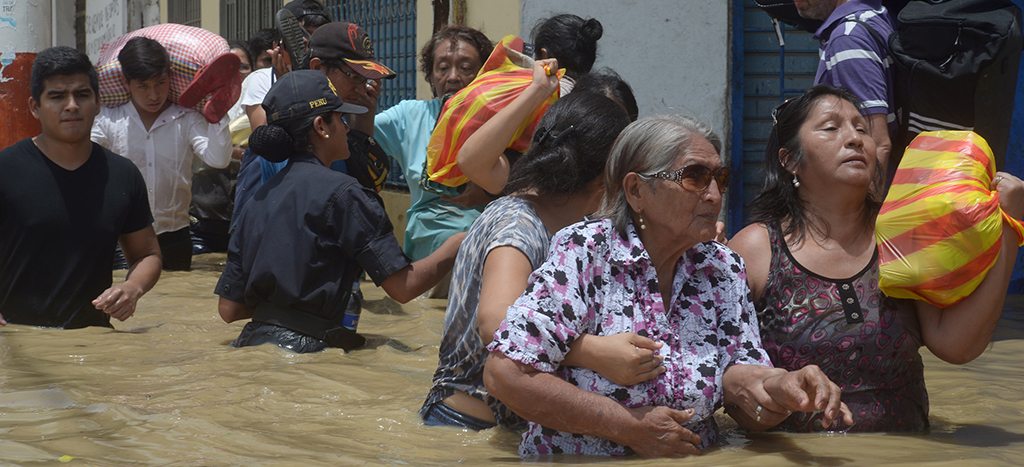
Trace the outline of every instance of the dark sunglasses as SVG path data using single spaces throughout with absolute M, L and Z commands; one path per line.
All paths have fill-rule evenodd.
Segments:
M 717 182 L 720 193 L 725 193 L 728 187 L 729 179 L 729 167 L 723 167 L 713 170 L 705 166 L 697 164 L 693 164 L 672 172 L 664 171 L 652 174 L 637 174 L 642 177 L 647 178 L 656 178 L 678 183 L 685 189 L 689 191 L 701 193 L 705 192 L 713 179 Z
M 343 64 L 337 68 L 348 78 L 353 81 L 358 85 L 365 85 L 369 80 L 361 75 L 360 75 L 355 72 L 348 69 L 347 65 Z

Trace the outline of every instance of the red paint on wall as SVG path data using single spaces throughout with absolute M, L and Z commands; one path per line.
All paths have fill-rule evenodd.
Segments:
M 16 53 L 14 62 L 3 69 L 2 78 L 5 82 L 0 83 L 0 148 L 5 148 L 22 139 L 40 134 L 40 123 L 31 115 L 29 102 L 31 69 L 36 53 Z

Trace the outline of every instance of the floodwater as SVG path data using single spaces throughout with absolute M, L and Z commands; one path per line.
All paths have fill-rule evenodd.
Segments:
M 363 284 L 367 299 L 360 326 L 372 345 L 347 355 L 336 349 L 298 356 L 272 346 L 233 349 L 228 344 L 242 328 L 219 321 L 213 289 L 224 255 L 197 256 L 195 272 L 165 272 L 156 288 L 141 300 L 135 317 L 116 325 L 117 331 L 97 328 L 69 331 L 14 326 L 0 327 L 0 463 L 105 465 L 142 464 L 177 465 L 217 465 L 486 464 L 516 462 L 517 435 L 496 429 L 478 433 L 422 426 L 417 414 L 435 367 L 445 302 L 421 298 L 401 307 L 370 284 Z M 672 461 L 677 465 L 870 465 L 874 464 L 1019 465 L 1024 457 L 1024 299 L 1013 296 L 991 349 L 965 367 L 943 363 L 924 350 L 931 404 L 932 433 L 918 436 L 876 435 L 773 434 L 745 435 L 725 415 L 719 418 L 726 432 L 725 445 L 688 461 Z M 616 463 L 653 464 L 664 462 L 617 458 Z M 562 458 L 561 462 L 608 462 L 604 459 Z

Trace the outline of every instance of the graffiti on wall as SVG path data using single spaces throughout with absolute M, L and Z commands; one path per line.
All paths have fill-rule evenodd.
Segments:
M 86 5 L 86 19 L 85 23 L 86 35 L 86 53 L 91 57 L 98 57 L 103 44 L 112 41 L 126 32 L 126 4 L 124 0 L 89 0 Z

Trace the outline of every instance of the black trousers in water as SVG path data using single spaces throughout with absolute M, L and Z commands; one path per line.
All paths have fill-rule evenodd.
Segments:
M 187 271 L 191 269 L 192 255 L 192 242 L 190 233 L 190 229 L 187 227 L 177 231 L 161 233 L 157 236 L 158 242 L 161 250 L 164 270 L 180 270 Z

